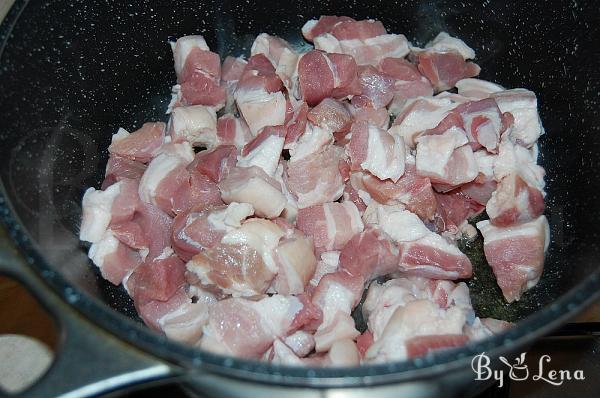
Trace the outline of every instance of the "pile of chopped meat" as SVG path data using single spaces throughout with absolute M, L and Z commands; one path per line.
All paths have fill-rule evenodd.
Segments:
M 250 58 L 228 56 L 222 61 L 201 36 L 185 36 L 172 43 L 177 84 L 173 86 L 168 123 L 150 121 L 131 133 L 122 128 L 112 137 L 103 188 L 85 191 L 80 239 L 91 243 L 88 255 L 106 280 L 125 287 L 146 325 L 172 338 L 213 352 L 298 366 L 343 366 L 402 360 L 490 336 L 510 326 L 507 322 L 476 317 L 464 279 L 472 277 L 472 262 L 457 246 L 458 238 L 473 239 L 479 232 L 467 221 L 485 210 L 490 218 L 475 225 L 483 236 L 485 255 L 507 302 L 516 300 L 539 280 L 549 239 L 548 224 L 544 214 L 544 170 L 536 164 L 538 137 L 543 134 L 534 93 L 525 89 L 508 89 L 480 79 L 474 51 L 461 40 L 442 32 L 422 48 L 412 46 L 402 34 L 390 34 L 379 21 L 332 16 L 306 22 L 301 33 L 315 48 L 301 54 L 283 39 L 262 32 L 253 43 Z M 368 289 L 361 310 L 368 329 L 358 331 L 352 314 Z

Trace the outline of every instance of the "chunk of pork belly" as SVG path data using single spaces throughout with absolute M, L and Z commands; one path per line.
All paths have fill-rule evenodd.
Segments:
M 104 190 L 115 183 L 124 179 L 130 179 L 139 181 L 147 166 L 143 163 L 138 161 L 134 161 L 120 156 L 110 154 L 106 167 L 104 180 L 100 189 Z
M 353 170 L 362 169 L 369 172 L 381 180 L 390 179 L 395 183 L 401 177 L 404 172 L 405 151 L 404 144 L 400 138 L 390 135 L 386 131 L 370 125 L 365 122 L 353 123 L 351 131 L 352 136 L 347 147 L 347 151 L 352 162 L 351 166 Z
M 118 133 L 113 135 L 112 142 L 108 149 L 110 154 L 120 156 L 128 159 L 145 163 L 151 160 L 158 152 L 164 141 L 165 128 L 165 124 L 161 122 L 143 123 L 141 128 L 130 134 L 125 129 L 119 129 Z
M 260 132 L 254 139 L 244 146 L 241 152 L 241 156 L 238 160 L 237 167 L 248 167 L 255 166 L 260 168 L 267 174 L 272 177 L 274 175 L 278 165 L 284 145 L 287 129 L 283 126 L 268 126 L 263 128 Z
M 317 286 L 320 280 L 324 275 L 335 272 L 339 269 L 339 263 L 340 251 L 327 251 L 320 254 L 320 259 L 317 264 L 315 271 L 310 282 L 309 289 Z
M 342 196 L 344 186 L 342 177 L 338 166 L 339 160 L 343 154 L 343 149 L 335 146 L 328 146 L 322 150 L 299 159 L 292 157 L 288 163 L 287 174 L 288 187 L 298 200 L 298 208 L 305 208 L 314 205 L 334 201 Z
M 457 81 L 466 78 L 474 77 L 478 75 L 480 71 L 480 67 L 476 64 L 471 62 L 466 62 L 461 53 L 455 50 L 449 50 L 441 52 L 434 50 L 427 49 L 424 51 L 417 53 L 418 69 L 424 76 L 428 78 L 434 88 L 437 92 L 452 89 Z
M 193 256 L 203 250 L 214 247 L 218 244 L 226 233 L 241 226 L 241 222 L 248 217 L 252 215 L 254 211 L 251 205 L 244 203 L 238 203 L 234 202 L 226 206 L 213 206 L 196 208 L 184 213 L 179 214 L 174 221 L 172 239 L 172 244 L 173 248 L 179 257 L 185 261 L 189 261 Z
M 357 207 L 351 202 L 340 203 L 334 202 L 330 202 L 305 208 L 299 210 L 296 222 L 297 227 L 313 240 L 315 247 L 319 250 L 339 250 L 356 234 L 363 230 L 363 225 Z
M 490 222 L 496 226 L 505 227 L 512 225 L 531 221 L 543 214 L 545 207 L 543 193 L 536 188 L 529 186 L 518 174 L 510 174 L 502 179 L 486 205 L 486 212 L 490 218 Z
M 176 293 L 179 288 L 185 285 L 185 266 L 182 260 L 174 254 L 172 249 L 166 248 L 161 255 L 151 260 L 145 262 L 135 269 L 128 278 L 126 283 L 128 292 L 136 302 L 141 303 L 153 300 L 166 301 Z
M 333 132 L 348 132 L 352 124 L 352 116 L 342 103 L 331 98 L 326 98 L 308 112 L 308 120 L 314 124 Z
M 287 149 L 292 148 L 295 144 L 305 132 L 307 127 L 307 116 L 309 112 L 309 109 L 306 103 L 302 101 L 297 104 L 296 106 L 291 108 L 291 113 L 288 112 L 288 116 L 286 118 L 285 126 L 287 130 L 285 137 L 285 144 L 284 148 Z
M 233 145 L 239 149 L 246 145 L 253 137 L 248 126 L 244 120 L 240 118 L 238 118 L 231 114 L 226 114 L 218 118 L 216 127 L 217 131 L 217 140 L 220 145 L 228 146 Z
M 264 33 L 260 33 L 255 39 L 251 48 L 251 56 L 262 54 L 266 56 L 275 68 L 278 65 L 283 52 L 286 50 L 291 51 L 292 49 L 290 45 L 284 39 Z
M 488 219 L 477 223 L 477 227 L 482 233 L 484 240 L 484 250 L 486 258 L 496 276 L 497 282 L 501 289 L 506 300 L 510 302 L 520 299 L 522 293 L 536 285 L 543 271 L 544 253 L 549 244 L 549 228 L 546 217 L 542 215 L 536 219 L 527 223 L 508 227 L 499 227 L 492 225 Z
M 218 184 L 224 203 L 240 202 L 252 204 L 256 215 L 260 217 L 273 218 L 279 216 L 287 205 L 287 200 L 282 191 L 281 185 L 274 179 L 269 176 L 260 168 L 255 166 L 240 168 L 237 167 L 232 169 L 227 177 Z
M 297 320 L 302 318 L 310 305 L 295 296 L 274 295 L 256 301 L 240 298 L 229 298 L 218 302 L 211 308 L 209 322 L 204 328 L 204 335 L 201 342 L 201 348 L 214 352 L 230 355 L 235 355 L 247 358 L 260 358 L 269 348 L 275 339 L 285 337 L 302 325 Z
M 314 38 L 324 33 L 329 33 L 335 26 L 341 22 L 346 21 L 355 21 L 354 19 L 346 16 L 334 16 L 324 15 L 320 16 L 319 20 L 310 20 L 306 22 L 302 28 L 302 33 L 305 39 L 311 42 L 315 39 Z
M 237 158 L 238 150 L 232 145 L 220 145 L 213 149 L 201 151 L 195 154 L 194 159 L 186 168 L 190 171 L 197 171 L 214 182 L 219 182 L 229 175 L 230 170 L 234 168 L 237 162 Z
M 194 105 L 185 107 L 177 107 L 172 111 L 170 122 L 168 129 L 173 142 L 181 142 L 186 141 L 195 146 L 201 146 L 210 148 L 216 145 L 218 141 L 217 136 L 217 117 L 214 109 L 201 105 Z
M 379 70 L 393 79 L 393 89 L 392 87 L 393 99 L 389 106 L 390 113 L 398 114 L 404 107 L 408 99 L 419 97 L 431 97 L 433 94 L 433 89 L 430 82 L 418 71 L 417 67 L 406 60 L 402 58 L 383 58 L 378 66 Z
M 491 94 L 506 90 L 502 86 L 485 80 L 473 78 L 466 78 L 458 81 L 455 85 L 459 94 L 470 98 L 481 99 L 488 98 Z
M 97 267 L 99 268 L 103 278 L 118 286 L 128 274 L 141 264 L 142 260 L 139 254 L 134 250 L 119 241 L 109 229 L 104 232 L 102 238 L 92 244 L 88 252 L 88 256 Z
M 274 250 L 274 254 L 278 269 L 277 274 L 272 285 L 273 290 L 279 294 L 289 295 L 302 293 L 314 273 L 316 268 L 317 260 L 314 254 L 314 247 L 310 239 L 297 231 L 291 237 L 283 239 Z
M 514 121 L 510 135 L 513 140 L 520 145 L 530 148 L 536 143 L 538 139 L 544 132 L 538 112 L 536 95 L 531 91 L 524 89 L 513 89 L 496 92 L 490 95 L 496 102 L 502 112 L 508 112 L 513 115 Z

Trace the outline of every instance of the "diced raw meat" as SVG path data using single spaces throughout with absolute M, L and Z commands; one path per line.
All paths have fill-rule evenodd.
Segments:
M 268 126 L 263 128 L 255 138 L 243 147 L 241 154 L 237 163 L 237 167 L 250 167 L 255 166 L 260 168 L 267 174 L 272 177 L 274 175 L 278 165 L 284 145 L 287 129 L 283 126 Z
M 100 189 L 104 190 L 113 184 L 124 179 L 130 179 L 139 181 L 146 168 L 146 165 L 140 162 L 121 157 L 117 155 L 111 155 L 108 160 L 105 173 L 105 178 Z
M 309 112 L 308 106 L 305 102 L 301 102 L 294 108 L 290 119 L 286 121 L 285 126 L 287 130 L 285 137 L 285 144 L 284 148 L 289 149 L 305 132 L 307 125 L 307 116 Z
M 400 205 L 391 206 L 387 205 L 382 205 L 376 202 L 371 202 L 363 215 L 363 219 L 366 224 L 372 224 L 376 225 L 392 239 L 397 242 L 404 242 L 417 240 L 432 233 L 424 224 L 422 220 L 415 214 L 409 211 L 404 209 L 404 206 Z
M 485 80 L 473 78 L 465 78 L 467 79 L 462 79 L 455 83 L 457 89 L 459 94 L 466 97 L 480 99 L 488 98 L 492 93 L 500 92 L 505 90 L 502 86 Z
M 529 186 L 518 174 L 510 174 L 502 179 L 498 184 L 497 188 L 486 205 L 486 211 L 492 224 L 502 227 L 507 227 L 511 225 L 528 222 L 533 220 L 543 214 L 545 208 L 543 193 L 536 188 Z
M 128 273 L 138 267 L 142 260 L 138 253 L 116 239 L 110 230 L 106 230 L 101 239 L 93 243 L 89 249 L 88 256 L 100 270 L 103 278 L 116 285 L 121 283 Z
M 292 50 L 285 48 L 282 52 L 279 58 L 275 73 L 280 78 L 288 93 L 289 98 L 292 100 L 297 100 L 301 98 L 299 90 L 298 64 L 303 54 L 298 54 Z
M 185 269 L 184 263 L 178 258 L 170 248 L 166 248 L 161 255 L 151 260 L 145 262 L 135 269 L 131 275 L 127 280 L 127 289 L 130 294 L 137 303 L 142 303 L 153 300 L 166 301 L 174 295 L 185 283 L 184 273 Z
M 336 202 L 330 202 L 305 208 L 299 209 L 296 223 L 297 227 L 313 240 L 315 247 L 319 250 L 326 250 L 326 251 L 342 249 L 345 245 L 355 234 L 360 233 L 363 229 L 363 225 L 357 207 L 351 202 L 338 203 Z
M 358 303 L 361 297 L 363 289 L 363 280 L 359 277 L 354 277 L 343 271 L 328 274 L 322 277 L 312 296 L 312 302 L 321 309 L 323 316 L 322 322 L 317 329 L 315 333 L 315 348 L 317 352 L 324 352 L 329 350 L 335 341 L 347 338 L 352 339 L 356 338 L 360 334 L 355 328 L 354 321 L 350 315 L 353 309 Z
M 401 253 L 399 264 L 399 270 L 408 275 L 415 275 L 438 279 L 447 279 L 452 280 L 468 278 L 472 276 L 472 265 L 467 256 L 463 253 L 455 246 L 449 243 L 444 238 L 434 233 L 432 233 L 417 240 L 410 242 L 403 242 L 400 249 Z
M 236 118 L 233 114 L 226 114 L 218 118 L 216 127 L 217 129 L 217 140 L 220 145 L 234 145 L 240 149 L 250 141 L 253 137 L 248 126 L 244 120 L 240 118 Z
M 254 166 L 243 168 L 233 168 L 227 177 L 218 184 L 222 198 L 225 203 L 238 202 L 248 203 L 252 205 L 258 217 L 274 218 L 280 215 L 287 204 L 287 200 L 282 191 L 281 185 L 275 180 L 269 176 L 260 168 Z
M 428 78 L 434 88 L 437 92 L 452 89 L 457 81 L 466 78 L 474 77 L 478 75 L 480 71 L 480 66 L 471 62 L 466 62 L 461 53 L 454 50 L 439 52 L 427 50 L 417 54 L 418 64 L 418 69 L 424 76 Z
M 315 106 L 327 97 L 343 98 L 349 95 L 360 94 L 360 88 L 357 78 L 357 66 L 353 59 L 347 55 L 337 54 L 329 54 L 318 51 L 310 51 L 302 56 L 298 65 L 298 70 L 300 90 L 303 98 L 309 106 Z
M 274 93 L 283 90 L 283 84 L 280 78 L 276 74 L 276 70 L 274 66 L 264 54 L 255 54 L 257 55 L 251 56 L 238 83 L 238 90 L 250 90 L 261 89 L 269 93 Z
M 450 36 L 447 32 L 440 32 L 433 40 L 426 44 L 426 49 L 439 52 L 454 51 L 458 52 L 464 59 L 471 59 L 475 58 L 475 54 L 474 50 L 469 47 L 465 42 L 455 37 Z
M 288 187 L 298 200 L 298 208 L 304 208 L 323 203 L 335 201 L 342 195 L 344 186 L 342 177 L 338 167 L 338 163 L 343 151 L 340 147 L 327 146 L 324 150 L 309 155 L 297 160 L 292 157 L 288 163 L 287 174 Z
M 202 35 L 191 35 L 179 38 L 176 42 L 170 42 L 173 53 L 174 63 L 174 68 L 179 82 L 185 81 L 184 80 L 196 66 L 194 64 L 198 55 L 200 55 L 198 61 L 202 61 L 201 54 L 210 51 L 208 46 Z M 202 62 L 199 62 L 199 67 L 203 68 Z M 214 67 L 209 69 L 214 69 Z
M 362 66 L 358 68 L 358 77 L 361 90 L 360 95 L 354 96 L 352 99 L 352 103 L 360 104 L 362 106 L 369 106 L 378 109 L 387 106 L 394 97 L 394 79 L 378 70 L 369 64 L 368 66 Z
M 362 107 L 357 107 L 351 104 L 347 104 L 346 108 L 349 111 L 353 118 L 355 123 L 358 122 L 364 121 L 372 125 L 382 129 L 387 130 L 389 126 L 390 121 L 390 117 L 388 112 L 386 108 L 376 109 L 368 106 Z
M 386 30 L 381 22 L 376 20 L 368 20 L 354 21 L 348 20 L 346 21 L 341 21 L 333 26 L 329 32 L 339 40 L 348 40 L 357 39 L 361 40 L 375 37 L 387 34 Z
M 214 305 L 211 309 L 208 325 L 204 329 L 204 335 L 201 342 L 201 348 L 214 352 L 231 355 L 235 355 L 247 358 L 259 358 L 273 343 L 275 339 L 284 337 L 290 334 L 300 325 L 295 325 L 294 321 L 306 309 L 301 300 L 293 296 L 276 295 L 256 301 L 240 298 L 231 298 L 220 301 Z
M 287 221 L 293 223 L 295 222 L 298 210 L 297 201 L 292 192 L 289 190 L 287 182 L 287 161 L 281 159 L 279 165 L 275 174 L 275 179 L 280 185 L 287 202 L 280 216 L 284 218 Z
M 335 272 L 338 270 L 340 253 L 339 251 L 327 251 L 320 254 L 320 259 L 316 266 L 316 268 L 311 280 L 310 279 L 310 283 L 312 287 L 316 287 L 323 276 L 327 274 Z
M 137 192 L 137 181 L 129 179 L 124 179 L 108 187 L 105 191 L 101 191 L 90 188 L 85 192 L 82 202 L 82 221 L 79 236 L 80 240 L 82 240 L 94 243 L 102 239 L 105 232 L 111 223 L 119 223 L 131 220 L 134 216 L 134 212 L 139 208 L 140 204 L 139 198 Z
M 273 281 L 272 288 L 279 294 L 287 295 L 294 294 L 299 294 L 304 292 L 305 288 L 315 271 L 317 261 L 314 252 L 314 247 L 311 241 L 301 233 L 296 233 L 290 237 L 283 239 L 274 250 L 275 260 L 278 266 L 277 275 Z
M 244 203 L 237 203 L 233 202 L 227 206 L 215 206 L 203 207 L 179 214 L 174 221 L 172 239 L 172 244 L 173 248 L 180 258 L 188 262 L 194 255 L 205 249 L 211 248 L 217 245 L 227 232 L 240 227 L 243 220 L 252 215 L 254 211 L 251 205 Z
M 400 138 L 390 135 L 386 131 L 370 125 L 365 122 L 355 122 L 352 126 L 351 132 L 352 136 L 347 147 L 347 151 L 352 162 L 350 167 L 354 170 L 362 169 L 369 172 L 381 180 L 390 179 L 394 182 L 397 182 L 404 172 L 404 165 L 405 157 L 404 144 Z
M 536 164 L 536 159 L 531 151 L 519 145 L 514 144 L 509 140 L 504 140 L 499 147 L 499 152 L 493 167 L 494 177 L 496 181 L 500 181 L 504 178 L 512 174 L 517 174 L 530 186 L 536 188 L 541 191 L 543 191 L 545 184 L 544 180 L 545 172 L 543 168 Z
M 497 102 L 499 109 L 503 112 L 508 112 L 513 115 L 514 121 L 512 130 L 510 133 L 511 138 L 519 144 L 528 148 L 532 146 L 544 132 L 538 112 L 537 107 L 537 99 L 534 93 L 525 89 L 512 89 L 494 93 L 490 95 Z
M 178 104 L 182 106 L 197 105 L 203 105 L 213 107 L 216 111 L 220 109 L 225 105 L 227 98 L 227 93 L 224 87 L 220 86 L 219 81 L 216 77 L 207 75 L 202 71 L 196 71 L 184 82 L 179 85 L 174 87 L 176 98 L 175 100 L 176 108 Z
M 430 179 L 417 175 L 415 164 L 405 163 L 405 172 L 401 178 L 395 183 L 388 180 L 382 181 L 371 175 L 363 175 L 362 182 L 365 189 L 374 200 L 382 204 L 387 204 L 391 205 L 400 203 L 406 206 L 408 210 L 416 214 L 423 220 L 429 220 L 433 219 L 437 205 Z
M 264 33 L 260 33 L 256 38 L 251 48 L 251 55 L 264 54 L 276 68 L 282 54 L 286 49 L 292 51 L 291 47 L 284 39 Z
M 424 335 L 407 339 L 405 343 L 406 345 L 406 350 L 408 358 L 412 358 L 424 355 L 434 350 L 453 348 L 463 346 L 469 340 L 468 336 L 461 334 L 448 334 L 446 335 Z
M 484 250 L 486 258 L 493 270 L 499 285 L 507 302 L 512 302 L 520 299 L 522 293 L 536 285 L 543 271 L 544 254 L 549 244 L 549 228 L 546 217 L 542 215 L 536 219 L 527 223 L 508 227 L 497 227 L 491 224 L 488 219 L 477 223 L 477 227 L 481 232 L 484 238 Z
M 146 236 L 146 240 L 149 244 L 148 248 L 140 252 L 146 261 L 150 261 L 161 254 L 165 248 L 170 246 L 173 224 L 173 219 L 158 208 L 148 203 L 142 203 L 141 208 L 134 214 L 133 222 L 137 223 Z
M 110 229 L 114 237 L 132 249 L 140 250 L 147 249 L 149 244 L 148 239 L 146 235 L 138 223 L 131 221 L 127 221 L 125 222 L 111 225 Z
M 214 182 L 219 182 L 228 176 L 230 170 L 234 168 L 237 162 L 237 156 L 238 152 L 235 146 L 229 145 L 221 145 L 211 150 L 207 150 L 196 153 L 194 160 L 186 167 L 190 171 L 196 171 L 204 175 Z
M 397 270 L 398 258 L 399 254 L 398 249 L 388 237 L 378 229 L 369 226 L 361 233 L 356 235 L 345 245 L 340 254 L 339 261 L 340 265 L 339 268 L 363 281 L 368 281 L 377 277 L 388 274 Z
M 202 206 L 219 205 L 223 203 L 220 191 L 216 183 L 200 172 L 192 170 L 189 174 L 187 181 L 183 181 L 174 192 L 171 201 L 171 209 L 174 214 L 179 214 L 188 210 L 196 206 Z
M 425 177 L 429 177 L 432 183 L 436 183 L 443 184 L 449 187 L 455 187 L 469 182 L 475 179 L 478 175 L 478 166 L 475 160 L 471 147 L 467 143 L 467 139 L 464 133 L 460 128 L 452 127 L 440 135 L 425 135 L 417 138 L 416 170 L 418 175 Z
M 289 347 L 297 356 L 302 357 L 306 356 L 314 349 L 315 343 L 313 335 L 305 331 L 300 330 L 286 337 L 283 341 L 287 347 Z
M 288 147 L 290 155 L 290 162 L 294 163 L 309 157 L 310 155 L 314 155 L 330 147 L 333 142 L 333 135 L 330 130 L 308 123 L 304 132 L 298 139 L 297 141 L 289 144 Z M 335 154 L 341 156 L 341 150 L 339 155 L 338 153 Z
M 335 133 L 338 132 L 349 132 L 352 122 L 352 116 L 344 106 L 342 103 L 331 98 L 326 98 L 308 112 L 308 118 L 312 123 Z
M 317 22 L 317 20 L 308 20 L 302 28 L 302 32 L 305 39 L 312 42 L 314 38 L 324 33 L 331 32 L 334 26 L 344 21 L 355 21 L 352 18 L 344 16 L 332 16 L 322 15 Z
M 446 98 L 435 98 L 418 98 L 406 105 L 402 112 L 398 115 L 389 131 L 391 134 L 401 136 L 408 147 L 415 148 L 416 144 L 416 138 L 428 129 L 432 129 L 439 125 L 440 123 L 457 104 Z
M 475 180 L 460 187 L 460 191 L 469 198 L 478 203 L 485 206 L 492 194 L 496 189 L 496 182 L 494 179 L 493 167 L 495 162 L 496 156 L 491 154 L 484 150 L 480 150 L 473 153 L 478 166 L 479 173 Z
M 463 223 L 467 220 L 481 213 L 485 208 L 483 205 L 465 195 L 462 190 L 454 190 L 447 193 L 435 193 L 438 205 L 436 224 L 441 220 L 441 225 L 438 225 L 438 232 L 446 231 L 453 235 L 458 234 Z
M 402 58 L 384 58 L 379 65 L 379 70 L 394 79 L 393 92 L 393 99 L 389 107 L 390 112 L 396 114 L 400 112 L 408 99 L 418 97 L 431 97 L 433 94 L 433 89 L 430 82 L 418 71 L 417 67 L 406 60 Z
M 236 82 L 239 81 L 242 75 L 247 64 L 247 61 L 240 57 L 227 56 L 224 60 L 222 65 L 221 72 L 221 80 L 229 82 L 234 81 Z
M 180 144 L 171 144 L 151 161 L 140 181 L 139 188 L 139 194 L 142 201 L 158 206 L 162 210 L 167 213 L 172 213 L 174 194 L 181 185 L 189 181 L 189 173 L 185 168 L 194 158 L 194 153 L 188 141 Z
M 343 198 L 343 202 L 350 202 L 354 203 L 358 210 L 360 214 L 364 213 L 367 206 L 363 200 L 360 196 L 360 192 L 353 185 L 350 179 L 345 185 L 344 189 Z M 352 173 L 350 178 L 352 180 Z M 363 193 L 367 193 L 364 190 Z
M 217 117 L 213 108 L 201 105 L 195 105 L 184 107 L 176 107 L 172 112 L 169 127 L 169 134 L 172 138 L 172 142 L 181 142 L 186 141 L 195 146 L 202 146 L 210 148 L 216 145 L 218 141 L 217 136 Z
M 495 100 L 490 98 L 477 101 L 467 102 L 462 104 L 455 108 L 454 112 L 460 114 L 463 123 L 460 127 L 464 129 L 474 150 L 482 145 L 488 152 L 497 153 L 500 138 L 510 125 L 512 117 L 507 114 L 503 115 L 500 110 Z
M 281 125 L 285 122 L 286 104 L 284 94 L 278 91 L 270 93 L 262 88 L 252 89 L 243 89 L 238 87 L 235 94 L 236 103 L 240 111 L 248 125 L 253 135 L 258 134 L 259 130 L 266 126 L 272 126 Z
M 145 123 L 141 128 L 130 134 L 125 129 L 120 129 L 118 133 L 113 136 L 112 142 L 108 149 L 112 155 L 116 155 L 133 160 L 145 163 L 151 160 L 158 152 L 163 143 L 165 131 L 165 124 L 161 122 Z

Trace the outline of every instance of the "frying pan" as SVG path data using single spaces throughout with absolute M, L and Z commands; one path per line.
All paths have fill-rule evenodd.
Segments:
M 52 313 L 63 333 L 57 360 L 42 380 L 28 391 L 31 396 L 91 395 L 144 382 L 175 379 L 208 396 L 357 396 L 367 391 L 382 396 L 425 396 L 471 394 L 485 386 L 474 382 L 470 364 L 473 355 L 486 351 L 492 358 L 517 352 L 563 323 L 597 297 L 600 289 L 599 259 L 600 183 L 598 178 L 600 142 L 600 8 L 592 1 L 563 2 L 393 1 L 195 1 L 145 2 L 63 1 L 44 2 L 18 0 L 1 26 L 0 87 L 0 217 L 2 221 L 0 244 L 0 271 L 21 280 Z M 513 329 L 491 339 L 409 361 L 345 369 L 292 368 L 215 355 L 172 342 L 142 326 L 126 293 L 104 281 L 86 257 L 84 246 L 77 239 L 83 189 L 101 184 L 110 138 L 120 125 L 131 130 L 148 120 L 164 120 L 171 84 L 175 81 L 168 39 L 189 34 L 202 34 L 219 55 L 247 54 L 254 37 L 263 31 L 283 37 L 299 48 L 304 46 L 299 30 L 306 19 L 331 14 L 380 19 L 390 31 L 401 33 L 421 45 L 443 30 L 459 37 L 476 49 L 482 77 L 509 87 L 525 87 L 537 93 L 546 134 L 540 139 L 540 163 L 547 169 L 547 216 L 551 225 L 552 240 L 541 283 L 515 304 L 505 305 L 477 246 L 469 249 L 478 281 L 470 283 L 477 314 L 519 321 Z

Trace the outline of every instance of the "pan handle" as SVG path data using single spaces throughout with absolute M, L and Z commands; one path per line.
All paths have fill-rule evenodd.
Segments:
M 89 321 L 53 291 L 22 257 L 12 245 L 3 225 L 0 223 L 0 273 L 13 278 L 21 283 L 48 311 L 55 320 L 60 330 L 60 336 L 53 363 L 43 376 L 34 384 L 22 393 L 29 397 L 82 397 L 95 396 L 116 390 L 137 388 L 143 383 L 171 381 L 182 373 L 180 369 L 146 353 L 122 341 Z M 0 389 L 0 397 L 14 395 L 9 395 Z

